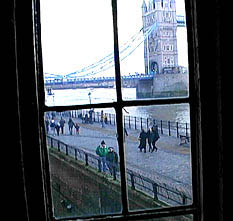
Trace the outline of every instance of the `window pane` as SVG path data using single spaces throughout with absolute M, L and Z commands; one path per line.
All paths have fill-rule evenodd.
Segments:
M 58 113 L 54 112 L 45 112 L 45 121 L 50 168 L 54 214 L 56 217 L 79 216 L 117 213 L 121 213 L 121 191 L 118 150 L 115 126 L 115 115 L 113 109 L 97 109 L 93 110 L 75 110 Z
M 128 191 L 129 199 L 133 196 L 138 197 L 138 201 L 129 201 L 129 210 L 147 209 L 165 206 L 187 205 L 192 203 L 192 186 L 191 163 L 190 129 L 189 104 L 180 104 L 178 105 L 141 106 L 137 107 L 124 107 L 124 114 L 125 140 Z
M 118 28 L 120 51 L 121 70 L 122 80 L 122 84 L 124 88 L 130 88 L 132 96 L 128 96 L 128 91 L 122 90 L 123 97 L 127 100 L 149 98 L 172 97 L 182 97 L 188 95 L 188 65 L 187 42 L 187 32 L 185 20 L 185 9 L 183 0 L 162 1 L 142 0 L 137 1 L 131 0 L 118 0 Z
M 116 93 L 113 88 L 111 95 L 106 98 L 103 88 L 110 87 L 112 88 L 115 84 L 114 79 L 114 65 L 113 42 L 113 30 L 111 0 L 92 0 L 86 1 L 66 0 L 53 0 L 47 1 L 41 0 L 41 24 L 43 63 L 44 79 L 46 91 L 46 106 L 85 104 L 105 102 L 111 102 L 116 99 Z M 96 92 L 95 88 L 102 88 Z M 90 91 L 92 95 L 91 100 L 89 95 Z

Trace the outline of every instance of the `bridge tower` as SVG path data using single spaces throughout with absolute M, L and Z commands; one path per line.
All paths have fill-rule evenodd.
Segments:
M 148 30 L 152 30 L 144 42 L 144 55 L 145 73 L 148 74 L 153 75 L 153 80 L 139 80 L 136 89 L 137 98 L 160 97 L 168 97 L 187 96 L 188 92 L 188 74 L 184 72 L 178 64 L 177 34 L 177 28 L 178 26 L 176 14 L 176 4 L 175 0 L 144 0 L 142 7 L 143 30 L 145 34 Z
M 144 42 L 144 55 L 145 69 L 145 73 L 150 74 L 159 74 L 163 73 L 170 72 L 175 68 L 178 67 L 178 61 L 177 40 L 176 33 L 177 29 L 176 10 L 176 4 L 175 0 L 147 0 L 147 4 L 145 0 L 144 0 L 142 7 L 142 15 L 144 31 L 145 32 L 153 25 L 156 23 L 157 26 L 147 38 Z

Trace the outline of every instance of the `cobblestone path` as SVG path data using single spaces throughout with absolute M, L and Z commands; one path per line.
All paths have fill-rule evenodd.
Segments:
M 148 145 L 146 153 L 139 151 L 138 146 L 139 144 L 137 138 L 140 132 L 139 130 L 128 130 L 128 135 L 125 139 L 126 167 L 135 171 L 136 172 L 153 180 L 169 184 L 171 186 L 178 187 L 191 196 L 191 184 L 190 145 L 180 145 L 180 140 L 176 138 L 160 135 L 160 138 L 156 144 L 158 151 L 152 153 L 148 152 Z M 83 124 L 80 119 L 74 121 L 80 124 L 80 133 L 79 135 L 73 132 L 73 135 L 69 135 L 67 123 L 65 125 L 65 131 L 64 135 L 55 136 L 55 138 L 60 140 L 67 144 L 81 148 L 88 152 L 95 154 L 96 147 L 97 147 L 103 139 L 108 146 L 113 146 L 118 153 L 119 151 L 115 127 L 110 125 L 105 125 L 105 128 L 102 128 L 100 123 L 88 124 Z M 66 122 L 68 122 L 67 118 Z

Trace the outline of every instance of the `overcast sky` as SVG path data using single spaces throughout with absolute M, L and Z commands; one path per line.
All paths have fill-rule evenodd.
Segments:
M 98 61 L 113 51 L 113 38 L 112 17 L 111 0 L 41 0 L 41 19 L 42 41 L 43 63 L 44 72 L 64 75 L 81 69 Z M 119 42 L 120 46 L 141 29 L 142 25 L 142 14 L 141 10 L 142 0 L 118 0 L 118 26 Z M 139 72 L 144 73 L 144 54 L 143 43 L 130 56 L 121 63 L 121 73 L 124 74 Z M 177 32 L 178 42 L 178 64 L 187 67 L 187 43 L 186 28 L 178 28 Z M 177 15 L 185 15 L 184 4 L 184 0 L 176 0 L 176 7 Z M 109 75 L 113 75 L 114 68 L 108 70 Z

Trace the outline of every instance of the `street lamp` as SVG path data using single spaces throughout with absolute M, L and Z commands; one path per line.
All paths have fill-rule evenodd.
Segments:
M 91 103 L 91 92 L 88 93 L 89 99 L 90 105 Z

